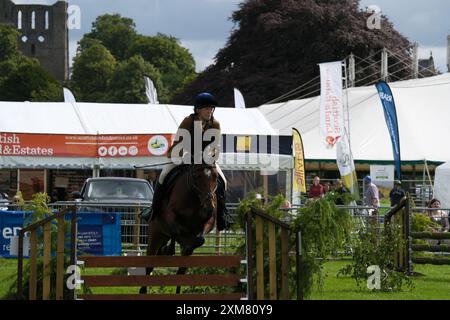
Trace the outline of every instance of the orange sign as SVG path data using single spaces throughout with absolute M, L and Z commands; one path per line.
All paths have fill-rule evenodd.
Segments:
M 16 156 L 57 157 L 91 157 L 95 158 L 100 157 L 106 158 L 117 157 L 138 157 L 161 156 L 166 155 L 172 143 L 172 135 L 163 134 L 159 135 L 65 135 L 39 134 L 4 133 L 0 133 L 0 156 Z

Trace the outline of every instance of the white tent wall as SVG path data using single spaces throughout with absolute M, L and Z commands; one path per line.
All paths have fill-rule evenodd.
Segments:
M 434 189 L 434 197 L 440 201 L 442 208 L 446 209 L 450 208 L 450 162 L 448 162 L 436 168 L 435 174 Z
M 0 102 L 0 123 L 1 133 L 58 134 L 90 135 L 139 134 L 175 134 L 181 121 L 193 112 L 193 106 L 121 104 L 79 103 L 41 103 L 19 102 Z M 22 157 L 0 156 L 0 168 L 58 168 L 62 167 L 71 168 L 91 168 L 98 167 L 103 168 L 132 169 L 136 166 L 151 165 L 167 162 L 168 158 L 162 157 L 100 158 Z M 277 133 L 259 110 L 255 109 L 216 108 L 215 117 L 221 121 L 221 130 L 223 135 L 262 136 L 277 136 Z M 291 156 L 269 155 L 264 159 L 264 155 L 243 155 L 223 154 L 218 163 L 223 163 L 226 169 L 251 170 L 273 170 L 275 165 L 279 164 L 284 170 L 292 168 Z
M 434 77 L 390 83 L 396 104 L 400 135 L 401 153 L 402 161 L 423 161 L 444 162 L 450 159 L 450 149 L 443 144 L 443 139 L 450 136 L 450 73 Z M 348 93 L 351 142 L 354 159 L 364 161 L 393 161 L 391 141 L 385 121 L 382 105 L 375 86 L 367 87 L 349 88 Z M 315 160 L 336 160 L 336 150 L 326 149 L 319 130 L 319 109 L 320 97 L 290 101 L 286 103 L 262 106 L 258 108 L 265 116 L 274 129 L 279 130 L 281 135 L 291 135 L 292 126 L 299 130 L 302 135 L 306 159 Z

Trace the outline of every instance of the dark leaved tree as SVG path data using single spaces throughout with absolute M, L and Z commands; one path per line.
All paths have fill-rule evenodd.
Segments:
M 236 26 L 231 34 L 225 47 L 220 50 L 215 58 L 215 63 L 209 67 L 172 100 L 173 104 L 190 104 L 196 93 L 203 91 L 210 91 L 216 95 L 222 107 L 233 107 L 233 87 L 237 87 L 243 92 L 248 106 L 255 107 L 278 97 L 319 76 L 318 63 L 342 60 L 352 53 L 359 57 L 364 58 L 375 55 L 361 64 L 356 79 L 365 79 L 356 85 L 366 85 L 376 81 L 380 69 L 377 64 L 369 66 L 380 59 L 380 50 L 385 47 L 399 55 L 390 59 L 389 64 L 394 65 L 390 72 L 397 72 L 396 76 L 400 78 L 411 72 L 405 68 L 401 58 L 409 59 L 411 45 L 408 40 L 395 30 L 387 18 L 382 16 L 382 29 L 370 30 L 367 26 L 368 13 L 360 8 L 358 0 L 245 0 L 231 17 Z M 319 84 L 317 80 L 304 93 L 319 95 Z

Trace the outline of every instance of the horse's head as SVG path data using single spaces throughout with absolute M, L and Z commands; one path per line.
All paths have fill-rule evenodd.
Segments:
M 190 174 L 192 178 L 191 185 L 194 192 L 198 197 L 200 201 L 201 206 L 201 210 L 208 216 L 212 215 L 213 212 L 216 207 L 216 192 L 218 185 L 217 179 L 218 175 L 215 165 L 193 165 L 191 168 L 191 172 Z

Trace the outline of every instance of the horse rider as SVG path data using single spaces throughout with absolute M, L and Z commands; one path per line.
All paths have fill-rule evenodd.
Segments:
M 208 152 L 213 155 L 217 160 L 220 150 L 220 124 L 213 116 L 215 109 L 218 105 L 216 100 L 212 94 L 204 92 L 197 95 L 195 99 L 194 109 L 194 113 L 185 118 L 180 125 L 177 132 L 177 138 L 181 135 L 181 130 L 187 130 L 191 138 L 191 149 L 194 149 L 194 127 L 195 123 L 201 125 L 202 131 L 202 137 L 205 132 L 210 129 L 215 129 L 219 134 L 215 137 L 219 139 L 215 149 Z M 227 182 L 225 177 L 217 162 L 215 162 L 216 169 L 220 178 L 218 180 L 218 185 L 216 193 L 217 203 L 217 215 L 216 224 L 218 231 L 230 228 L 226 218 L 228 212 L 225 205 L 226 201 L 225 196 L 225 192 L 227 188 Z M 143 216 L 146 220 L 150 219 L 153 213 L 159 208 L 161 199 L 165 192 L 164 187 L 164 180 L 172 170 L 178 166 L 172 159 L 172 163 L 165 166 L 160 175 L 153 196 L 152 207 L 148 214 Z M 168 155 L 171 159 L 174 148 L 184 140 L 178 139 L 172 146 L 168 152 Z M 201 138 L 202 144 L 202 154 L 211 142 L 204 142 Z M 186 154 L 180 154 L 178 156 L 185 159 Z M 189 149 L 191 158 L 194 153 Z

